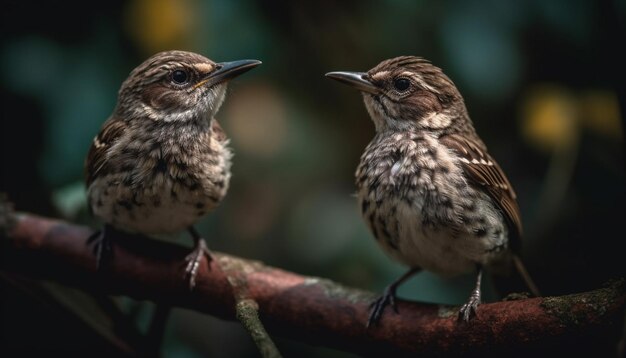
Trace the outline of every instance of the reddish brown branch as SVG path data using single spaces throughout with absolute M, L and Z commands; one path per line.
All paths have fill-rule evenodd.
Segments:
M 0 241 L 3 257 L 2 269 L 53 279 L 90 290 L 96 290 L 185 307 L 227 319 L 235 319 L 234 296 L 250 298 L 258 303 L 260 317 L 270 333 L 368 355 L 387 353 L 433 355 L 458 354 L 511 353 L 521 355 L 533 352 L 557 351 L 563 348 L 588 349 L 617 342 L 622 325 L 626 296 L 623 282 L 590 292 L 558 297 L 521 299 L 480 305 L 476 319 L 468 324 L 457 323 L 456 314 L 458 308 L 403 301 L 398 302 L 399 315 L 388 312 L 377 327 L 365 329 L 369 304 L 375 295 L 371 293 L 346 287 L 324 279 L 303 276 L 225 254 L 215 253 L 216 260 L 209 267 L 204 263 L 199 272 L 196 289 L 190 293 L 183 277 L 183 259 L 187 250 L 175 245 L 142 238 L 119 240 L 114 243 L 114 259 L 101 273 L 96 272 L 94 256 L 85 241 L 92 231 L 87 228 L 28 214 L 21 214 Z

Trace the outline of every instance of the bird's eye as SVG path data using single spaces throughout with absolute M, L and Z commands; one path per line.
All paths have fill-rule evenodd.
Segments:
M 180 70 L 174 70 L 171 74 L 171 78 L 172 82 L 179 85 L 184 84 L 188 82 L 189 76 L 187 72 L 179 69 Z
M 410 80 L 406 78 L 399 78 L 395 79 L 393 84 L 394 84 L 395 89 L 399 91 L 399 92 L 403 92 L 407 90 L 410 86 Z

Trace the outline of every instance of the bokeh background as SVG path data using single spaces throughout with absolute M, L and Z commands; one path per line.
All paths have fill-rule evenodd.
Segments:
M 18 209 L 97 226 L 86 214 L 82 167 L 90 142 L 115 105 L 118 87 L 132 69 L 150 55 L 165 49 L 192 50 L 219 62 L 254 57 L 264 64 L 230 83 L 228 99 L 217 117 L 229 135 L 235 152 L 231 190 L 223 204 L 199 225 L 212 248 L 304 274 L 325 277 L 356 287 L 379 292 L 405 269 L 389 260 L 377 247 L 361 219 L 354 198 L 354 173 L 360 154 L 375 132 L 358 93 L 322 76 L 332 70 L 366 71 L 385 58 L 411 54 L 429 58 L 453 79 L 463 94 L 475 126 L 517 190 L 525 227 L 524 257 L 543 294 L 556 295 L 595 289 L 610 279 L 625 277 L 624 238 L 624 85 L 625 1 L 476 1 L 357 1 L 151 0 L 64 3 L 24 0 L 3 2 L 1 16 L 0 73 L 2 98 L 1 187 Z M 116 352 L 114 342 L 145 331 L 154 305 L 121 297 L 106 300 L 49 282 L 32 282 L 45 300 L 3 284 L 1 351 L 26 346 L 77 352 Z M 189 357 L 259 356 L 251 340 L 238 324 L 176 308 L 166 328 L 164 356 Z M 424 272 L 402 286 L 398 295 L 411 300 L 460 304 L 468 297 L 474 277 L 443 279 Z M 277 346 L 286 356 L 317 357 L 346 357 L 350 354 L 276 337 Z M 111 314 L 122 314 L 126 332 L 110 328 Z M 487 283 L 487 300 L 498 299 Z M 181 237 L 181 245 L 191 245 L 189 238 Z

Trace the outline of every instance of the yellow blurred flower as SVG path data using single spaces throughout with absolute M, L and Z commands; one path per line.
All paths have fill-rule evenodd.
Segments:
M 523 103 L 522 108 L 522 129 L 524 136 L 532 145 L 541 150 L 547 151 L 560 150 L 571 148 L 577 141 L 581 129 L 587 129 L 601 136 L 614 140 L 622 140 L 622 122 L 618 100 L 615 93 L 605 90 L 587 90 L 581 94 L 575 95 L 567 88 L 555 85 L 541 85 L 532 88 Z
M 532 89 L 523 104 L 522 115 L 522 130 L 525 137 L 531 144 L 539 149 L 545 151 L 562 150 L 573 147 L 577 140 L 579 135 L 579 126 L 577 112 L 577 104 L 574 98 L 568 93 L 566 89 L 561 87 L 545 85 Z
M 579 103 L 582 124 L 587 128 L 603 136 L 621 141 L 623 135 L 622 128 L 622 122 L 618 99 L 616 94 L 609 91 L 591 90 L 582 94 Z
M 128 6 L 125 19 L 127 30 L 140 48 L 147 54 L 152 54 L 162 50 L 175 49 L 184 49 L 190 47 L 196 18 L 195 1 L 189 0 L 132 0 Z

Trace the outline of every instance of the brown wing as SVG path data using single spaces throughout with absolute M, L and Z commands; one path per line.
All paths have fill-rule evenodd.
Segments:
M 106 158 L 108 150 L 118 139 L 127 128 L 126 122 L 115 117 L 110 117 L 104 124 L 99 134 L 95 137 L 89 150 L 85 164 L 85 176 L 87 188 L 94 181 L 96 177 L 107 171 L 107 158 Z
M 483 144 L 463 136 L 452 134 L 440 138 L 442 143 L 457 153 L 461 160 L 463 169 L 469 179 L 476 184 L 484 188 L 501 210 L 508 222 L 512 237 L 518 237 L 512 241 L 512 247 L 517 250 L 519 247 L 522 230 L 521 217 L 514 190 L 504 173 L 498 164 L 486 151 Z

